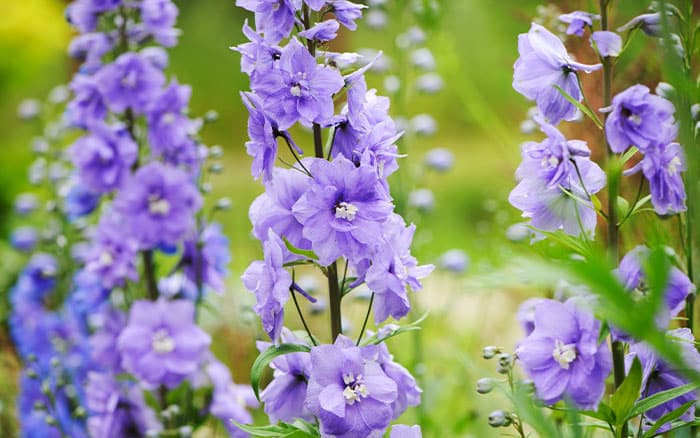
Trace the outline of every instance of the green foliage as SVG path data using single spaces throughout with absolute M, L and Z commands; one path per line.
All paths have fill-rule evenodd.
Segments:
M 259 392 L 260 381 L 263 374 L 268 368 L 270 363 L 277 357 L 287 354 L 299 352 L 309 352 L 311 347 L 301 344 L 281 344 L 277 346 L 272 345 L 257 357 L 251 368 L 251 383 L 255 396 L 260 401 Z
M 631 367 L 623 382 L 613 394 L 611 398 L 610 407 L 614 415 L 615 425 L 619 428 L 629 420 L 631 412 L 635 402 L 639 397 L 641 389 L 642 379 L 642 368 L 638 358 L 635 357 Z
M 320 433 L 317 426 L 303 420 L 298 419 L 292 424 L 281 422 L 275 425 L 261 426 L 252 426 L 238 423 L 232 420 L 232 423 L 241 429 L 256 437 L 294 438 L 302 438 L 319 437 Z

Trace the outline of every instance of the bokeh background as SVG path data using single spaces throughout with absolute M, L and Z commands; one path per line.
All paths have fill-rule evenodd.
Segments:
M 519 130 L 530 105 L 511 88 L 512 65 L 517 57 L 517 34 L 526 32 L 533 17 L 592 6 L 594 2 L 571 0 L 545 6 L 534 0 L 438 0 L 439 13 L 417 16 L 412 11 L 413 0 L 386 0 L 386 26 L 378 31 L 363 21 L 358 32 L 341 34 L 337 48 L 355 51 L 365 48 L 384 50 L 390 71 L 369 75 L 370 86 L 392 97 L 394 115 L 409 120 L 420 114 L 429 114 L 437 125 L 433 135 L 417 135 L 410 128 L 402 146 L 409 156 L 400 163 L 404 168 L 392 183 L 397 204 L 418 227 L 413 252 L 421 262 L 441 265 L 443 253 L 457 248 L 469 257 L 463 273 L 438 268 L 425 283 L 425 289 L 413 295 L 417 306 L 410 318 L 429 312 L 421 332 L 411 332 L 391 340 L 390 351 L 418 377 L 424 390 L 423 406 L 409 411 L 402 419 L 403 423 L 421 422 L 425 436 L 484 437 L 499 434 L 485 423 L 490 410 L 506 406 L 501 396 L 478 396 L 474 382 L 482 376 L 495 376 L 495 364 L 481 359 L 481 347 L 492 344 L 511 349 L 521 334 L 515 316 L 519 302 L 531 295 L 552 293 L 523 284 L 511 262 L 531 251 L 528 239 L 508 228 L 521 220 L 518 212 L 507 204 L 507 195 L 514 185 L 513 173 L 519 162 L 519 143 L 528 137 Z M 247 114 L 238 93 L 246 88 L 248 78 L 239 71 L 240 56 L 228 48 L 243 41 L 240 29 L 247 14 L 234 6 L 234 0 L 179 0 L 181 43 L 171 51 L 169 72 L 193 87 L 192 114 L 216 110 L 220 121 L 206 127 L 202 136 L 208 145 L 221 145 L 225 151 L 224 172 L 215 177 L 212 200 L 225 196 L 232 200 L 232 209 L 218 216 L 230 238 L 233 257 L 227 291 L 222 297 L 210 296 L 204 322 L 214 337 L 215 353 L 232 367 L 235 381 L 248 382 L 248 370 L 256 354 L 253 341 L 263 337 L 250 307 L 254 299 L 243 287 L 239 277 L 249 262 L 261 256 L 260 244 L 251 237 L 246 208 L 263 187 L 249 176 L 250 159 L 245 152 Z M 15 436 L 14 403 L 18 366 L 6 331 L 7 291 L 24 259 L 11 249 L 6 236 L 21 222 L 11 214 L 15 196 L 31 189 L 26 174 L 32 159 L 31 140 L 41 134 L 41 124 L 18 120 L 16 107 L 25 98 L 44 99 L 53 87 L 68 82 L 76 65 L 65 54 L 72 33 L 63 16 L 66 3 L 58 0 L 2 1 L 0 9 L 0 285 L 0 436 Z M 436 95 L 420 94 L 409 86 L 421 72 L 411 67 L 411 50 L 401 50 L 396 37 L 415 24 L 423 24 L 428 38 L 425 45 L 432 53 L 444 86 Z M 442 174 L 424 167 L 425 152 L 436 147 L 447 148 L 455 155 L 454 167 Z M 357 334 L 362 321 L 364 303 L 362 294 L 343 303 L 348 332 Z M 411 190 L 429 188 L 435 199 L 433 211 L 422 212 L 406 203 Z M 386 87 L 386 74 L 397 75 L 403 86 L 392 95 Z M 620 1 L 619 24 L 628 10 L 641 8 L 636 1 Z M 311 316 L 311 324 L 325 334 L 327 314 Z M 635 61 L 637 74 L 651 77 L 643 61 Z M 590 127 L 585 123 L 575 130 L 585 138 Z M 289 325 L 298 325 L 295 313 L 288 311 Z M 633 50 L 652 50 L 642 41 Z M 580 56 L 590 62 L 590 51 Z M 596 87 L 593 78 L 587 87 Z

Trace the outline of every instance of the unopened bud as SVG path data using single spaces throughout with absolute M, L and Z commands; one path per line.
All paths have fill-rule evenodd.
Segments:
M 512 355 L 506 353 L 498 355 L 497 372 L 501 374 L 507 374 L 510 370 L 512 366 L 513 360 Z
M 222 172 L 223 170 L 223 165 L 220 163 L 213 163 L 213 164 L 209 166 L 209 171 L 212 173 L 218 174 Z
M 491 346 L 486 346 L 488 347 L 484 347 L 482 354 L 483 358 L 488 360 L 491 359 L 501 352 L 501 350 L 499 347 Z
M 81 406 L 80 406 L 76 408 L 73 413 L 74 417 L 80 419 L 86 418 L 87 414 L 85 409 Z
M 213 110 L 208 110 L 204 115 L 204 121 L 207 123 L 212 123 L 217 121 L 219 117 L 219 115 L 217 111 Z
M 230 198 L 225 197 L 220 199 L 216 202 L 215 208 L 218 210 L 228 210 L 232 207 L 232 202 Z
M 480 394 L 486 394 L 492 391 L 495 385 L 495 383 L 493 379 L 489 378 L 482 378 L 477 381 L 477 392 Z
M 495 427 L 504 427 L 510 425 L 510 419 L 507 413 L 502 410 L 496 410 L 491 413 L 488 418 L 488 422 L 490 426 Z
M 214 145 L 209 148 L 209 156 L 213 158 L 221 158 L 223 155 L 223 149 L 222 147 L 218 145 Z

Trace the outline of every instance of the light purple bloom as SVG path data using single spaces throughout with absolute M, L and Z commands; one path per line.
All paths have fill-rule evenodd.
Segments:
M 102 125 L 96 125 L 91 128 L 91 132 L 80 138 L 72 145 L 69 151 L 73 164 L 77 167 L 80 180 L 91 190 L 98 193 L 105 193 L 120 188 L 130 174 L 131 167 L 137 159 L 138 147 L 126 130 L 120 127 L 116 129 Z
M 146 384 L 153 387 L 163 384 L 171 388 L 177 386 L 184 378 L 196 372 L 211 342 L 210 336 L 194 323 L 194 304 L 186 300 L 168 301 L 161 299 L 155 302 L 141 300 L 133 303 L 126 328 L 121 333 L 118 340 L 118 348 L 122 356 L 122 367 Z
M 700 373 L 700 356 L 694 344 L 695 339 L 691 331 L 686 328 L 670 330 L 667 334 L 669 341 L 679 346 L 687 369 L 679 369 L 667 363 L 657 356 L 652 348 L 646 344 L 640 343 L 630 345 L 630 353 L 626 355 L 625 362 L 628 371 L 635 357 L 639 359 L 642 369 L 642 384 L 641 399 L 649 397 L 659 392 L 669 390 L 691 382 L 691 379 L 684 374 L 689 370 Z M 697 401 L 697 391 L 690 391 L 685 394 L 651 409 L 645 412 L 645 424 L 646 428 L 662 417 L 686 403 L 692 401 Z M 688 409 L 679 419 L 685 422 L 691 422 L 695 417 L 695 406 L 691 405 Z M 662 433 L 670 429 L 671 423 L 667 423 L 657 431 Z
M 233 424 L 232 420 L 242 424 L 251 424 L 253 420 L 252 416 L 246 408 L 256 408 L 258 404 L 252 389 L 249 385 L 240 385 L 233 382 L 229 369 L 222 363 L 216 360 L 212 360 L 206 367 L 206 372 L 212 382 L 213 390 L 212 400 L 209 409 L 212 415 L 218 418 L 223 422 L 231 437 L 236 438 L 245 438 L 250 437 L 248 433 L 243 431 Z
M 333 68 L 317 64 L 315 59 L 303 45 L 297 39 L 292 39 L 282 51 L 278 68 L 252 75 L 251 88 L 262 98 L 265 108 L 277 122 L 280 129 L 286 129 L 299 120 L 306 124 L 317 123 L 325 123 L 332 117 L 334 112 L 333 95 L 344 87 L 344 80 L 338 71 Z
M 107 107 L 96 80 L 95 76 L 81 74 L 77 74 L 70 84 L 70 88 L 74 94 L 74 98 L 67 104 L 65 116 L 68 124 L 75 127 L 86 128 L 103 123 L 107 114 Z
M 641 169 L 649 184 L 652 204 L 656 212 L 661 215 L 678 213 L 686 210 L 686 194 L 683 179 L 681 173 L 686 170 L 686 162 L 682 147 L 677 142 L 665 145 L 659 145 L 647 149 L 640 163 Z
M 653 37 L 661 37 L 663 28 L 661 22 L 661 12 L 656 12 L 654 13 L 649 13 L 640 15 L 634 18 L 617 30 L 620 32 L 626 32 L 634 29 L 639 28 L 647 35 Z
M 266 41 L 274 44 L 288 37 L 294 25 L 296 11 L 301 10 L 301 0 L 236 0 L 236 6 L 246 9 L 255 13 L 255 22 L 258 31 L 264 34 Z
M 319 23 L 318 23 L 309 29 L 298 33 L 298 35 L 309 40 L 324 42 L 335 39 L 340 26 L 337 20 L 330 19 Z
M 169 64 L 169 59 L 167 51 L 161 47 L 157 46 L 149 46 L 140 50 L 139 54 L 157 68 L 164 70 Z
M 14 209 L 16 214 L 20 216 L 26 216 L 34 212 L 37 208 L 39 203 L 38 199 L 35 194 L 29 193 L 22 193 L 16 197 L 14 205 Z
M 559 16 L 559 20 L 569 25 L 566 32 L 569 35 L 583 36 L 584 31 L 587 26 L 592 28 L 594 20 L 599 20 L 601 16 L 581 11 L 575 11 L 570 13 L 561 15 Z
M 446 251 L 440 256 L 439 265 L 446 270 L 455 273 L 462 273 L 469 267 L 470 261 L 468 254 L 464 250 L 455 248 Z
M 22 226 L 14 229 L 10 237 L 10 241 L 13 247 L 18 250 L 24 252 L 30 252 L 34 250 L 39 240 L 39 236 L 37 231 L 35 228 L 28 226 Z
M 283 242 L 273 231 L 269 230 L 267 239 L 264 243 L 264 261 L 253 261 L 241 277 L 247 289 L 255 294 L 257 302 L 253 309 L 260 317 L 265 331 L 276 344 L 278 342 L 282 328 L 284 316 L 284 304 L 290 299 L 290 288 L 292 284 L 292 278 L 288 271 L 284 268 L 286 248 Z
M 229 240 L 223 233 L 219 223 L 211 223 L 204 228 L 198 238 L 186 240 L 180 264 L 183 268 L 183 272 L 192 283 L 196 285 L 198 278 L 203 283 L 219 293 L 224 291 L 224 280 L 228 272 L 228 265 L 232 259 L 229 250 Z
M 141 16 L 147 32 L 153 35 L 156 42 L 165 47 L 172 47 L 176 45 L 179 32 L 173 28 L 176 22 L 178 14 L 178 7 L 170 0 L 143 0 L 141 7 Z
M 305 405 L 320 421 L 322 434 L 345 438 L 379 435 L 387 429 L 393 417 L 392 405 L 397 399 L 397 384 L 387 376 L 377 361 L 366 359 L 361 348 L 354 345 L 352 341 L 341 335 L 333 345 L 320 345 L 311 350 L 312 371 L 309 381 Z
M 327 3 L 331 6 L 331 9 L 337 20 L 347 28 L 353 31 L 357 29 L 357 25 L 354 21 L 362 17 L 362 9 L 366 8 L 366 5 L 359 4 L 346 0 L 332 0 Z
M 117 347 L 119 336 L 126 324 L 126 316 L 120 311 L 110 307 L 104 307 L 89 315 L 89 320 L 90 326 L 94 331 L 88 340 L 91 362 L 105 370 L 109 370 L 115 373 L 122 372 L 121 354 Z
M 138 54 L 128 52 L 119 56 L 114 62 L 103 67 L 96 75 L 95 79 L 102 94 L 109 108 L 116 112 L 122 112 L 129 108 L 139 114 L 144 113 L 151 102 L 158 94 L 165 83 L 164 73 Z
M 127 183 L 119 193 L 115 201 L 116 211 L 123 215 L 130 225 L 129 228 L 133 236 L 139 241 L 141 248 L 152 248 L 161 243 L 175 245 L 195 226 L 194 216 L 201 206 L 202 201 L 199 193 L 188 175 L 182 170 L 164 165 L 158 162 L 152 162 L 140 168 Z
M 608 31 L 596 31 L 591 36 L 591 45 L 597 48 L 598 52 L 601 57 L 617 57 L 621 52 L 623 47 L 622 42 L 622 38 L 617 33 Z
M 393 419 L 398 419 L 406 410 L 409 406 L 417 406 L 420 404 L 422 391 L 417 382 L 410 372 L 401 365 L 395 362 L 386 345 L 383 343 L 376 346 L 369 346 L 363 347 L 363 357 L 367 360 L 377 360 L 387 376 L 396 383 L 397 389 L 397 399 L 392 404 Z
M 148 139 L 154 155 L 164 155 L 168 156 L 182 144 L 189 141 L 189 136 L 194 130 L 194 124 L 185 114 L 191 95 L 191 86 L 181 85 L 174 81 L 154 99 L 147 114 L 148 128 Z
M 277 137 L 283 134 L 278 131 L 277 123 L 268 116 L 263 108 L 263 103 L 258 96 L 252 93 L 241 93 L 242 100 L 249 112 L 248 125 L 247 124 L 249 139 L 246 143 L 246 151 L 253 159 L 251 170 L 252 176 L 256 179 L 263 175 L 263 180 L 266 184 L 270 182 L 272 178 L 274 163 L 277 157 Z M 291 137 L 286 136 L 291 141 Z
M 606 136 L 611 150 L 617 153 L 622 153 L 630 147 L 635 146 L 643 152 L 652 146 L 662 144 L 668 144 L 676 138 L 678 128 L 674 119 L 675 108 L 672 103 L 664 98 L 651 94 L 648 87 L 641 85 L 635 85 L 618 94 L 613 98 L 611 106 L 600 110 L 610 112 L 605 125 Z
M 105 287 L 110 289 L 125 285 L 126 280 L 137 281 L 139 277 L 136 264 L 139 246 L 137 241 L 124 232 L 125 228 L 125 222 L 123 218 L 113 212 L 109 212 L 102 217 L 92 239 L 92 244 L 85 261 L 87 270 L 100 276 Z
M 406 288 L 417 291 L 423 288 L 419 280 L 427 276 L 433 269 L 433 265 L 426 265 L 418 266 L 416 258 L 411 255 L 410 248 L 415 230 L 415 225 L 406 226 L 400 215 L 392 214 L 382 227 L 384 244 L 378 247 L 376 252 L 371 257 L 372 263 L 366 274 L 366 280 L 368 287 L 375 293 L 374 317 L 377 324 L 383 322 L 390 316 L 397 320 L 407 315 L 411 308 Z
M 424 161 L 427 166 L 439 172 L 445 172 L 452 168 L 455 160 L 454 155 L 448 148 L 436 148 L 428 151 L 425 156 Z
M 303 236 L 311 242 L 312 248 L 318 256 L 320 265 L 327 266 L 342 255 L 356 261 L 366 257 L 367 251 L 381 244 L 382 240 L 382 225 L 388 218 L 393 209 L 390 197 L 381 182 L 374 168 L 364 164 L 357 167 L 353 163 L 342 156 L 338 156 L 331 162 L 320 159 L 314 160 L 310 170 L 314 178 L 308 189 L 294 205 L 292 211 L 299 222 L 303 224 Z
M 530 298 L 521 303 L 518 309 L 517 314 L 517 319 L 524 331 L 526 336 L 529 336 L 533 331 L 535 327 L 535 310 L 537 306 L 541 303 L 547 301 L 543 298 Z
M 86 72 L 91 72 L 99 68 L 102 64 L 102 57 L 112 49 L 114 42 L 107 34 L 99 32 L 94 32 L 76 36 L 71 42 L 68 49 L 70 56 L 76 58 L 83 60 L 81 71 Z
M 262 72 L 271 69 L 281 55 L 281 50 L 276 46 L 272 46 L 265 42 L 264 38 L 250 28 L 246 19 L 242 28 L 243 33 L 250 41 L 230 48 L 241 53 L 241 72 L 251 75 L 254 72 Z
M 422 434 L 421 429 L 419 425 L 409 426 L 407 425 L 397 424 L 392 427 L 391 431 L 390 438 L 422 438 Z
M 576 75 L 579 70 L 588 73 L 602 68 L 601 64 L 587 65 L 576 62 L 569 55 L 562 42 L 553 34 L 545 28 L 537 24 L 533 23 L 529 32 L 518 36 L 518 49 L 520 56 L 514 66 L 514 76 L 513 85 L 514 89 L 529 99 L 535 101 L 542 114 L 553 124 L 557 124 L 561 119 L 570 120 L 575 117 L 577 110 L 553 85 L 557 85 L 575 99 L 581 102 L 582 96 Z
M 575 303 L 570 300 L 565 303 L 546 299 L 535 308 L 534 331 L 517 345 L 516 352 L 517 356 L 528 376 L 534 381 L 537 397 L 549 405 L 568 397 L 581 409 L 596 409 L 605 391 L 605 381 L 612 368 L 612 359 L 607 344 L 598 342 L 601 324 L 593 315 L 584 310 L 577 308 Z

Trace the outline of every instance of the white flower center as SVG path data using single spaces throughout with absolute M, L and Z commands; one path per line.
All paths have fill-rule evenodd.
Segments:
M 122 78 L 120 82 L 125 88 L 134 88 L 136 85 L 137 80 L 136 73 L 132 71 L 130 71 L 127 75 Z
M 168 331 L 164 329 L 159 329 L 153 334 L 152 341 L 152 350 L 159 354 L 166 354 L 172 352 L 175 348 L 175 342 Z
M 668 163 L 667 168 L 668 173 L 672 175 L 678 173 L 679 167 L 683 164 L 678 156 L 676 156 Z
M 335 213 L 335 217 L 341 219 L 346 219 L 351 222 L 355 217 L 358 210 L 358 208 L 352 204 L 347 202 L 341 202 L 336 206 Z
M 174 123 L 176 120 L 176 116 L 172 112 L 168 112 L 164 114 L 161 120 L 162 120 L 163 124 L 169 125 Z
M 343 380 L 346 386 L 343 391 L 343 395 L 348 405 L 351 405 L 360 400 L 367 397 L 369 394 L 362 375 L 355 376 L 351 373 L 347 373 L 343 375 Z
M 558 166 L 559 162 L 559 159 L 553 155 L 549 155 L 551 156 L 546 156 L 542 158 L 541 162 L 541 166 L 544 168 L 552 168 Z
M 149 213 L 156 215 L 165 215 L 169 213 L 170 209 L 170 205 L 168 201 L 157 196 L 150 196 L 149 199 Z
M 290 88 L 290 92 L 292 95 L 296 97 L 300 97 L 302 94 L 300 85 L 296 84 L 298 85 L 295 85 Z
M 637 125 L 640 125 L 642 121 L 641 116 L 640 116 L 637 114 L 631 114 L 628 118 L 629 121 Z
M 102 266 L 110 266 L 114 261 L 112 254 L 108 251 L 105 250 L 100 253 L 98 260 L 99 265 Z
M 554 359 L 556 360 L 563 369 L 569 369 L 570 364 L 576 359 L 577 355 L 576 348 L 575 344 L 564 344 L 559 340 L 555 340 L 555 347 L 552 354 Z

